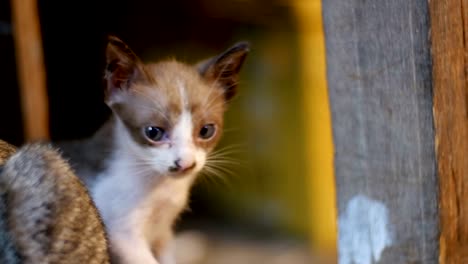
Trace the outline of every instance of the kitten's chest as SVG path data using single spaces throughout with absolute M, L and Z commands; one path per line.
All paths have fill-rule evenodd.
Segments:
M 126 160 L 120 160 L 110 164 L 109 168 L 104 171 L 99 175 L 98 180 L 91 189 L 91 193 L 106 225 L 131 226 L 137 225 L 144 227 L 147 223 L 165 225 L 171 225 L 174 219 L 186 205 L 188 195 L 193 176 L 179 178 L 175 178 L 165 175 L 157 175 L 149 171 L 145 174 L 139 173 L 131 169 L 131 166 L 126 166 Z

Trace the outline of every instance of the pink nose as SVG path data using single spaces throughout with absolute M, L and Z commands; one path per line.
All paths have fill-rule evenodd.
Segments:
M 196 162 L 195 161 L 191 159 L 184 160 L 180 159 L 176 159 L 178 160 L 174 161 L 174 165 L 170 167 L 169 166 L 169 171 L 174 172 L 186 172 L 191 170 L 196 166 Z

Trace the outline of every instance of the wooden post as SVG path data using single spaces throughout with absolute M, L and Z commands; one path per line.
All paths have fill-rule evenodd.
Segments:
M 326 43 L 327 71 L 335 151 L 335 174 L 337 187 L 339 240 L 339 264 L 402 263 L 437 263 L 439 255 L 438 186 L 434 137 L 432 75 L 429 34 L 429 8 L 427 0 L 376 0 L 372 1 L 352 0 L 323 0 L 323 11 Z
M 39 20 L 36 0 L 11 0 L 13 27 L 13 33 L 15 41 L 15 48 L 17 60 L 17 66 L 19 78 L 21 103 L 22 105 L 23 119 L 26 140 L 47 139 L 49 135 L 48 130 L 48 105 L 45 76 L 45 72 Z
M 468 114 L 468 0 L 448 0 L 444 1 L 430 1 L 431 33 L 433 65 L 434 111 L 436 138 L 436 146 L 440 193 L 440 263 L 468 263 Z

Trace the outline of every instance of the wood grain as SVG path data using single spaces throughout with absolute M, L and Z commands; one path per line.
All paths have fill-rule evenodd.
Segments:
M 334 163 L 337 188 L 339 223 L 339 264 L 362 263 L 437 263 L 439 254 L 438 241 L 438 192 L 432 108 L 433 100 L 429 31 L 429 9 L 427 0 L 376 0 L 372 1 L 352 0 L 323 0 L 323 11 L 325 31 L 329 96 L 332 113 L 335 152 Z M 388 209 L 388 221 L 380 221 L 390 234 L 380 255 L 375 253 L 379 247 L 373 226 L 375 216 L 383 218 Z M 354 205 L 359 205 L 357 221 L 363 225 L 348 228 L 350 212 Z M 358 257 L 366 258 L 370 262 L 359 261 Z
M 15 50 L 17 61 L 17 66 L 19 77 L 21 103 L 22 105 L 23 120 L 25 136 L 25 140 L 49 139 L 48 118 L 48 103 L 46 87 L 46 80 L 39 20 L 36 0 L 11 0 L 13 27 L 13 32 L 15 43 Z
M 467 76 L 468 66 L 468 0 L 448 0 L 444 1 L 430 1 L 431 32 L 433 65 L 434 109 L 436 147 L 440 192 L 440 263 L 468 263 L 468 128 L 468 80 Z

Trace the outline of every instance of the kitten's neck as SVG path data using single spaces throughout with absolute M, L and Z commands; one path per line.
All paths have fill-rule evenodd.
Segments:
M 91 136 L 87 138 L 69 141 L 56 142 L 54 144 L 58 146 L 65 158 L 69 160 L 70 164 L 82 180 L 89 186 L 95 179 L 98 174 L 107 169 L 108 163 L 113 154 L 115 133 L 114 128 L 115 119 L 112 115 L 100 129 Z

